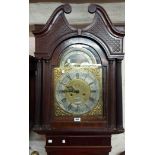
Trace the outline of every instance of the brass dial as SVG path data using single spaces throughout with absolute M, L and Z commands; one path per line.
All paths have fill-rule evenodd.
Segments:
M 102 72 L 100 60 L 98 55 L 97 55 L 95 50 L 90 46 L 83 44 L 75 44 L 67 47 L 64 51 L 62 56 L 61 57 L 60 62 L 60 66 L 55 68 L 54 72 L 55 86 L 55 115 L 58 116 L 63 116 L 68 115 L 66 116 L 77 115 L 101 115 L 102 113 L 102 107 L 101 94 Z
M 56 100 L 59 106 L 64 110 L 69 113 L 80 115 L 88 112 L 93 109 L 96 104 L 98 103 L 99 99 L 99 83 L 95 76 L 90 72 L 86 69 L 85 70 L 79 69 L 74 69 L 70 71 L 66 71 L 62 70 L 62 72 L 64 72 L 60 78 L 59 79 L 56 85 L 56 93 L 55 91 L 56 96 Z

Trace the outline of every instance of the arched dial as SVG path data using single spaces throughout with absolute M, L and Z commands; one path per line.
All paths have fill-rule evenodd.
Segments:
M 99 100 L 99 83 L 95 76 L 93 73 L 87 70 L 73 69 L 75 70 L 68 71 L 62 74 L 62 75 L 56 85 L 56 99 L 59 106 L 65 111 L 72 114 L 79 115 L 86 113 L 92 110 L 98 102 Z
M 60 62 L 61 62 L 60 65 L 62 67 L 73 67 L 73 66 L 75 67 L 92 65 L 97 63 L 95 56 L 94 56 L 91 51 L 90 53 L 90 48 L 93 52 L 93 49 L 85 45 L 80 44 L 76 44 L 76 45 L 69 46 L 65 51 L 63 56 Z

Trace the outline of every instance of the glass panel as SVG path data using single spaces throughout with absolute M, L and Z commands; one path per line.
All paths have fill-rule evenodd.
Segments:
M 77 67 L 82 66 L 86 66 L 95 65 L 100 62 L 99 57 L 98 55 L 94 56 L 96 55 L 92 54 L 97 52 L 92 48 L 89 46 L 80 44 L 76 44 L 76 45 L 69 46 L 65 51 L 63 56 L 60 62 L 60 66 L 62 67 L 75 66 Z

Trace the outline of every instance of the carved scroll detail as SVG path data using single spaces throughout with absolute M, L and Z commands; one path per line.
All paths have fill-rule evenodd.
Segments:
M 100 17 L 98 17 L 98 21 L 97 19 L 94 25 L 93 23 L 93 25 L 89 30 L 88 28 L 88 32 L 93 34 L 99 38 L 108 46 L 112 53 L 121 53 L 120 47 L 121 45 L 121 39 L 119 38 L 117 38 L 113 36 L 109 33 L 108 32 L 106 28 L 106 26 Z

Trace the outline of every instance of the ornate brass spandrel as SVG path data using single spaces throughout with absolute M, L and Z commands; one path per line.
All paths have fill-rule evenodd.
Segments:
M 65 111 L 59 106 L 57 105 L 59 104 L 55 104 L 55 116 L 71 116 L 73 115 Z
M 103 116 L 103 104 L 101 102 L 97 102 L 99 103 L 89 112 L 85 114 L 82 115 L 84 116 Z

